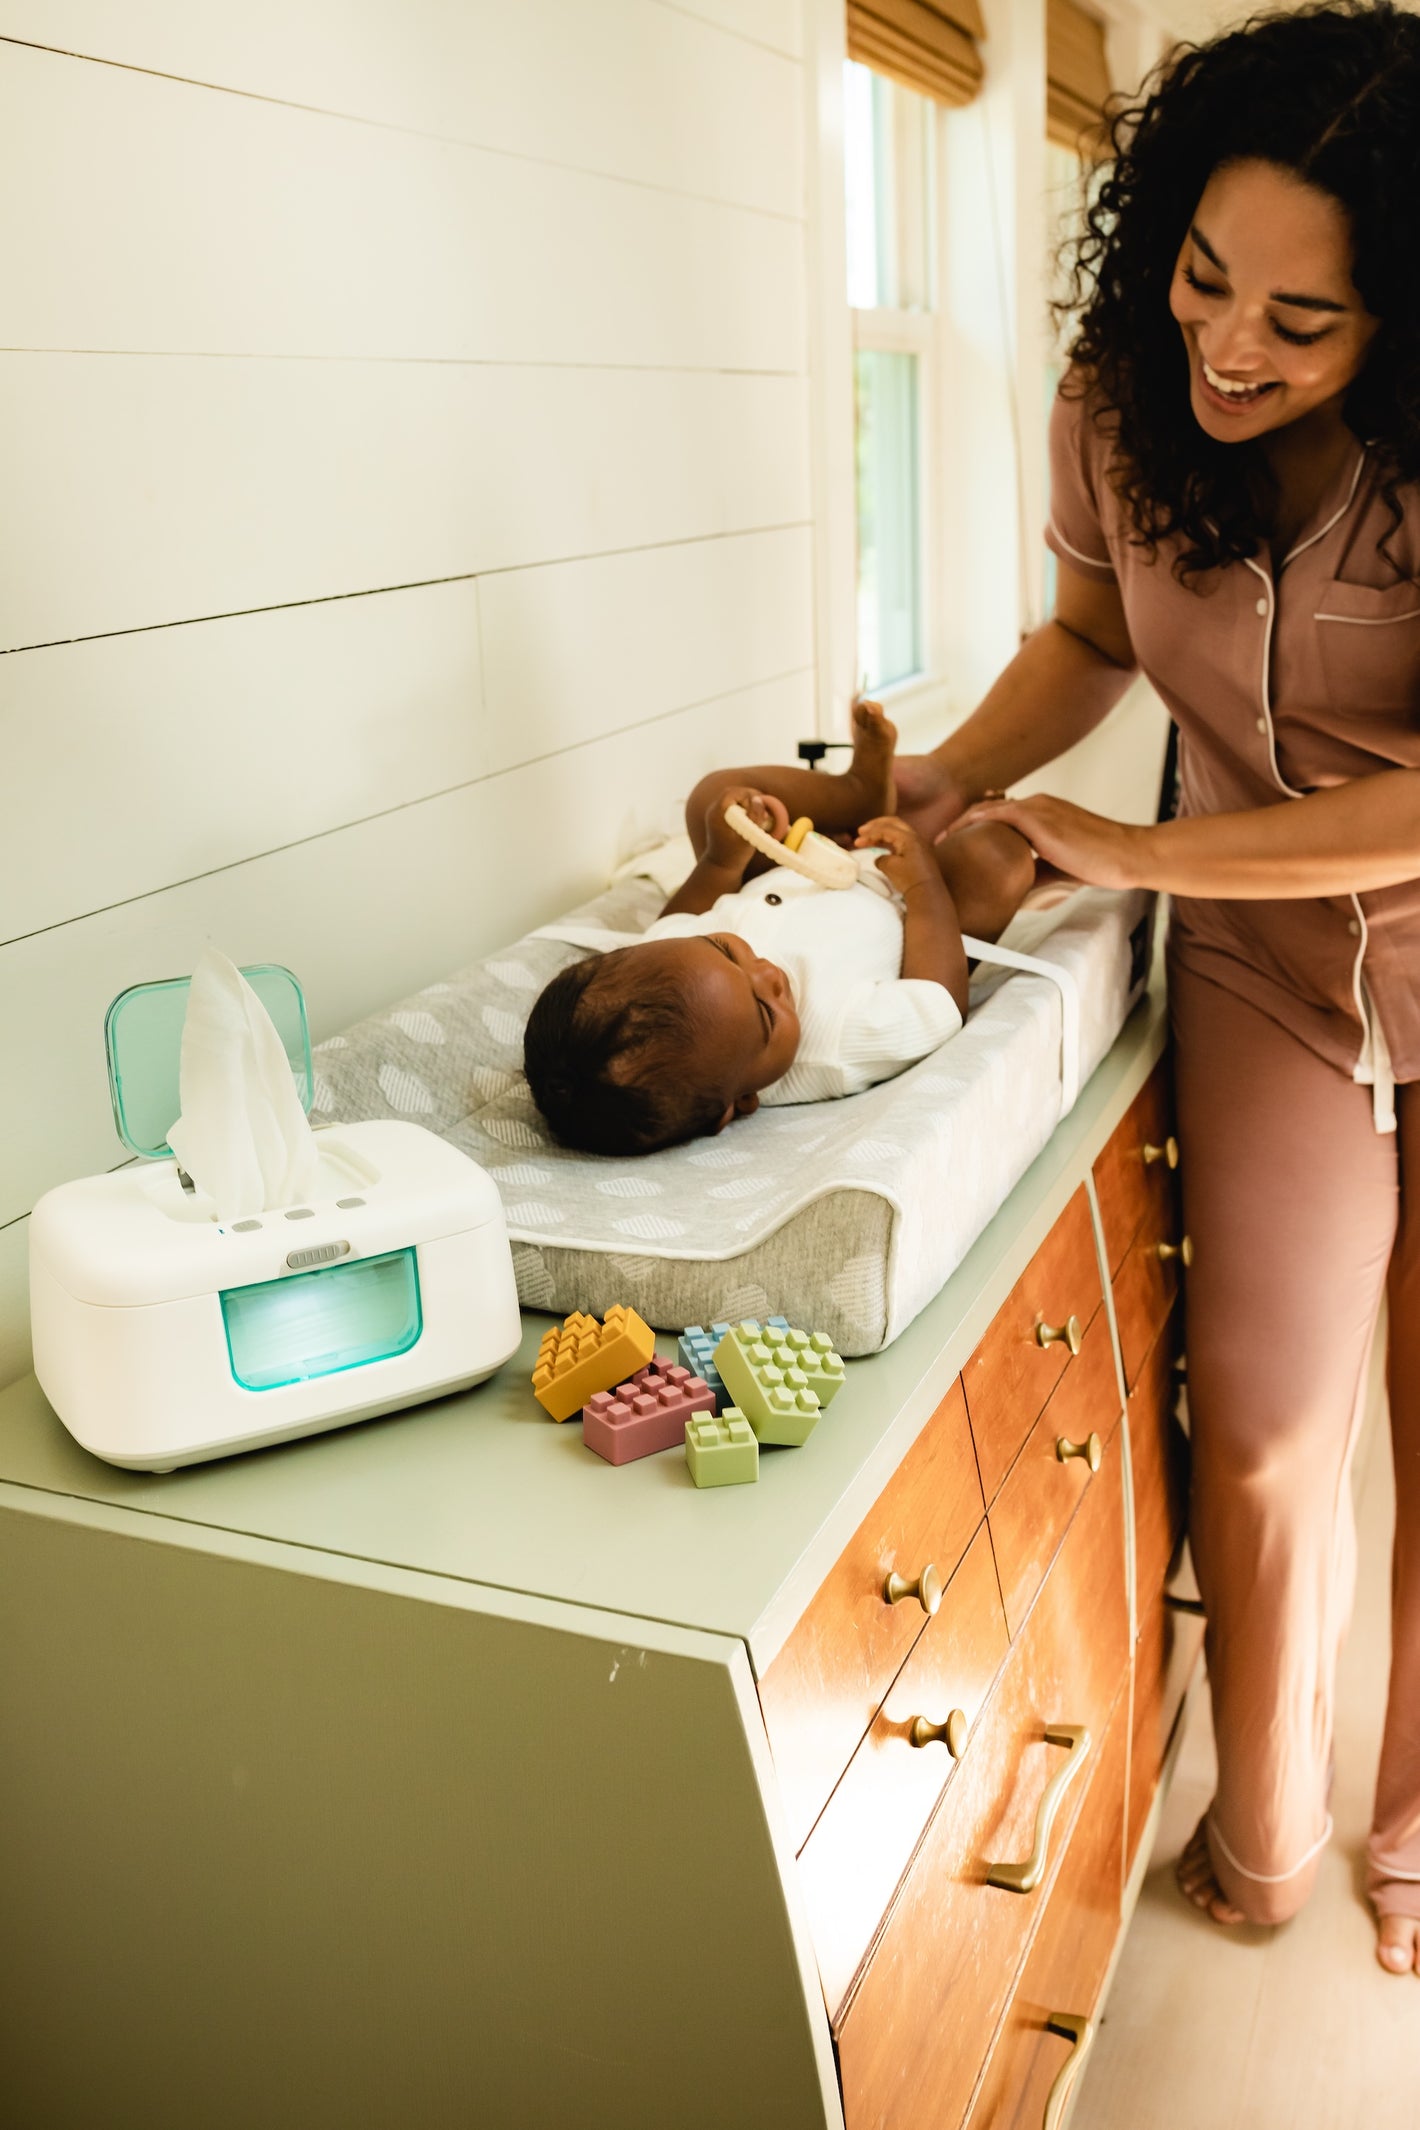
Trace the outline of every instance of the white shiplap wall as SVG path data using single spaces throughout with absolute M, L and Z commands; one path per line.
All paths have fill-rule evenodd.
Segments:
M 799 0 L 208 0 L 4 0 L 0 8 L 0 653 L 0 1383 L 27 1365 L 24 1265 L 28 1207 L 49 1184 L 120 1159 L 108 1109 L 100 1032 L 105 1004 L 125 984 L 190 967 L 204 939 L 299 971 L 320 1036 L 579 899 L 705 766 L 783 752 L 813 724 L 813 575 L 805 309 L 804 104 Z

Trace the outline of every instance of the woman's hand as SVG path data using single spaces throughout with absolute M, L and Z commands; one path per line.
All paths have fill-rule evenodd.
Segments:
M 1104 818 L 1056 797 L 1041 795 L 1036 797 L 982 801 L 971 807 L 954 826 L 962 828 L 984 821 L 997 821 L 1016 829 L 1030 844 L 1038 857 L 1064 874 L 1085 884 L 1121 889 L 1153 884 L 1144 876 L 1149 830 Z
M 781 800 L 747 785 L 721 790 L 706 811 L 706 858 L 719 869 L 743 871 L 755 853 L 754 848 L 728 824 L 724 817 L 727 806 L 738 803 L 753 823 L 781 843 L 790 827 L 787 809 Z
M 933 754 L 921 755 L 897 755 L 893 767 L 899 816 L 928 843 L 934 841 L 960 817 L 969 804 L 968 794 L 959 787 Z

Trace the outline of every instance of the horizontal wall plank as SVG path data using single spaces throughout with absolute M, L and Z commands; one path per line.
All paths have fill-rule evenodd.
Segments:
M 18 653 L 0 661 L 0 942 L 472 780 L 493 766 L 481 704 L 477 593 L 472 580 Z
M 800 56 L 803 45 L 803 0 L 660 0 L 662 4 L 793 56 Z
M 595 891 L 615 863 L 651 831 L 675 819 L 675 802 L 704 770 L 723 761 L 786 756 L 813 716 L 812 675 L 806 672 L 546 760 L 0 949 L 0 1114 L 24 1120 L 23 1132 L 0 1139 L 0 1223 L 27 1212 L 38 1193 L 64 1178 L 109 1167 L 123 1154 L 111 1121 L 102 1046 L 103 1015 L 114 994 L 132 983 L 189 969 L 210 937 L 240 962 L 275 959 L 306 977 L 314 1033 L 323 1037 L 546 920 Z
M 805 366 L 803 230 L 796 223 L 436 140 L 20 47 L 0 47 L 0 347 L 492 361 L 797 372 Z
M 503 768 L 681 705 L 690 705 L 813 663 L 812 536 L 806 527 L 506 573 L 482 579 L 479 584 L 490 767 Z
M 483 571 L 806 521 L 811 517 L 805 384 L 799 379 L 718 375 L 11 353 L 0 358 L 0 485 L 9 524 L 21 528 L 0 583 L 0 649 Z
M 28 1245 L 29 1223 L 27 1217 L 0 1229 L 0 1390 L 29 1371 L 32 1366 L 28 1306 Z
M 51 47 L 542 159 L 792 215 L 803 212 L 801 70 L 789 59 L 722 32 L 705 14 L 747 29 L 760 0 L 719 0 L 684 11 L 641 0 L 521 0 L 360 0 L 245 0 L 241 7 L 196 6 L 180 0 L 8 0 L 2 32 Z M 799 0 L 765 0 L 763 42 L 793 48 Z

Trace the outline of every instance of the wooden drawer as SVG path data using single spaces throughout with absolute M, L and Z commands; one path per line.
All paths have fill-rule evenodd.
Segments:
M 1128 1696 L 1122 1692 L 1116 1701 L 1095 1772 L 1051 1897 L 1000 2030 L 969 2118 L 970 2130 L 1040 2130 L 1052 2088 L 1071 2062 L 1071 2042 L 1047 2027 L 1054 2013 L 1092 2018 L 1120 1925 L 1127 1749 L 1129 1741 Z
M 885 1578 L 894 1570 L 912 1579 L 934 1564 L 944 1585 L 952 1576 L 982 1518 L 983 1503 L 960 1380 L 956 1380 L 810 1604 L 759 1685 L 760 1700 L 795 1850 L 799 1850 L 874 1716 L 890 1684 L 929 1618 L 912 1597 L 891 1606 L 884 1597 Z
M 1181 1291 L 1180 1258 L 1159 1256 L 1160 1242 L 1177 1244 L 1181 1233 L 1177 1226 L 1162 1234 L 1149 1220 L 1140 1228 L 1113 1283 L 1114 1302 L 1127 1388 L 1132 1390 L 1146 1357 L 1167 1320 Z
M 1176 1416 L 1177 1382 L 1174 1371 L 1181 1329 L 1180 1313 L 1175 1309 L 1144 1360 L 1128 1402 L 1135 1521 L 1136 1587 L 1140 1612 L 1164 1587 L 1186 1523 L 1189 1455 L 1188 1440 Z
M 1155 1591 L 1146 1601 L 1141 1594 L 1135 1660 L 1134 1710 L 1125 1870 L 1132 1866 L 1139 1841 L 1160 1778 L 1163 1761 L 1182 1701 L 1202 1648 L 1204 1625 L 1202 1618 L 1167 1607 L 1162 1591 Z
M 1019 1631 L 1092 1475 L 1086 1458 L 1059 1459 L 1056 1446 L 1061 1438 L 1083 1445 L 1092 1431 L 1109 1444 L 1121 1412 L 1107 1317 L 1101 1309 L 1086 1335 L 1080 1355 L 1065 1375 L 992 1503 L 988 1516 L 1006 1619 L 1013 1638 Z
M 1096 1160 L 1093 1169 L 1111 1279 L 1115 1276 L 1141 1225 L 1147 1218 L 1155 1235 L 1169 1234 L 1176 1224 L 1178 1198 L 1176 1173 L 1161 1156 L 1146 1161 L 1145 1149 L 1164 1149 L 1174 1129 L 1173 1110 L 1168 1061 L 1163 1059 Z
M 989 1535 L 984 1521 L 950 1584 L 937 1616 L 928 1622 L 802 1852 L 799 1866 L 829 2014 L 837 2013 L 937 1802 L 958 1766 L 942 1741 L 914 1747 L 910 1735 L 916 1716 L 941 1724 L 955 1708 L 966 1718 L 968 1741 L 1009 1647 Z
M 1083 1331 L 1090 1325 L 1103 1299 L 1089 1202 L 1083 1189 L 1075 1194 L 989 1327 L 962 1375 L 985 1499 L 989 1505 L 1046 1402 L 1075 1364 L 1063 1339 L 1042 1347 L 1037 1338 L 1038 1326 L 1063 1327 L 1073 1313 Z
M 1122 1561 L 1123 1511 L 1120 1459 L 1116 1448 L 1087 1492 L 1063 1548 L 933 1820 L 839 2028 L 839 2060 L 848 2130 L 870 2125 L 896 2130 L 953 2130 L 962 2120 L 1021 1957 L 1060 1861 L 1128 1662 L 1128 1630 Z M 1041 1795 L 1062 1764 L 1062 1748 L 1045 1742 L 1046 1727 L 1086 1723 L 1095 1742 L 1081 1773 L 1065 1792 L 1044 1878 L 1035 1892 L 1024 1896 L 988 1884 L 989 1859 L 1021 1860 L 1030 1850 Z

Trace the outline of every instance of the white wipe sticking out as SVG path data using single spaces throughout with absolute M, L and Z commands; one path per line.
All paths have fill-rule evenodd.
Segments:
M 169 1146 L 196 1188 L 213 1200 L 219 1220 L 227 1223 L 304 1200 L 314 1188 L 318 1162 L 316 1142 L 303 1110 L 286 1051 L 275 1026 L 254 990 L 227 956 L 209 944 L 193 971 L 181 1042 L 180 1075 L 181 1114 L 168 1135 Z

